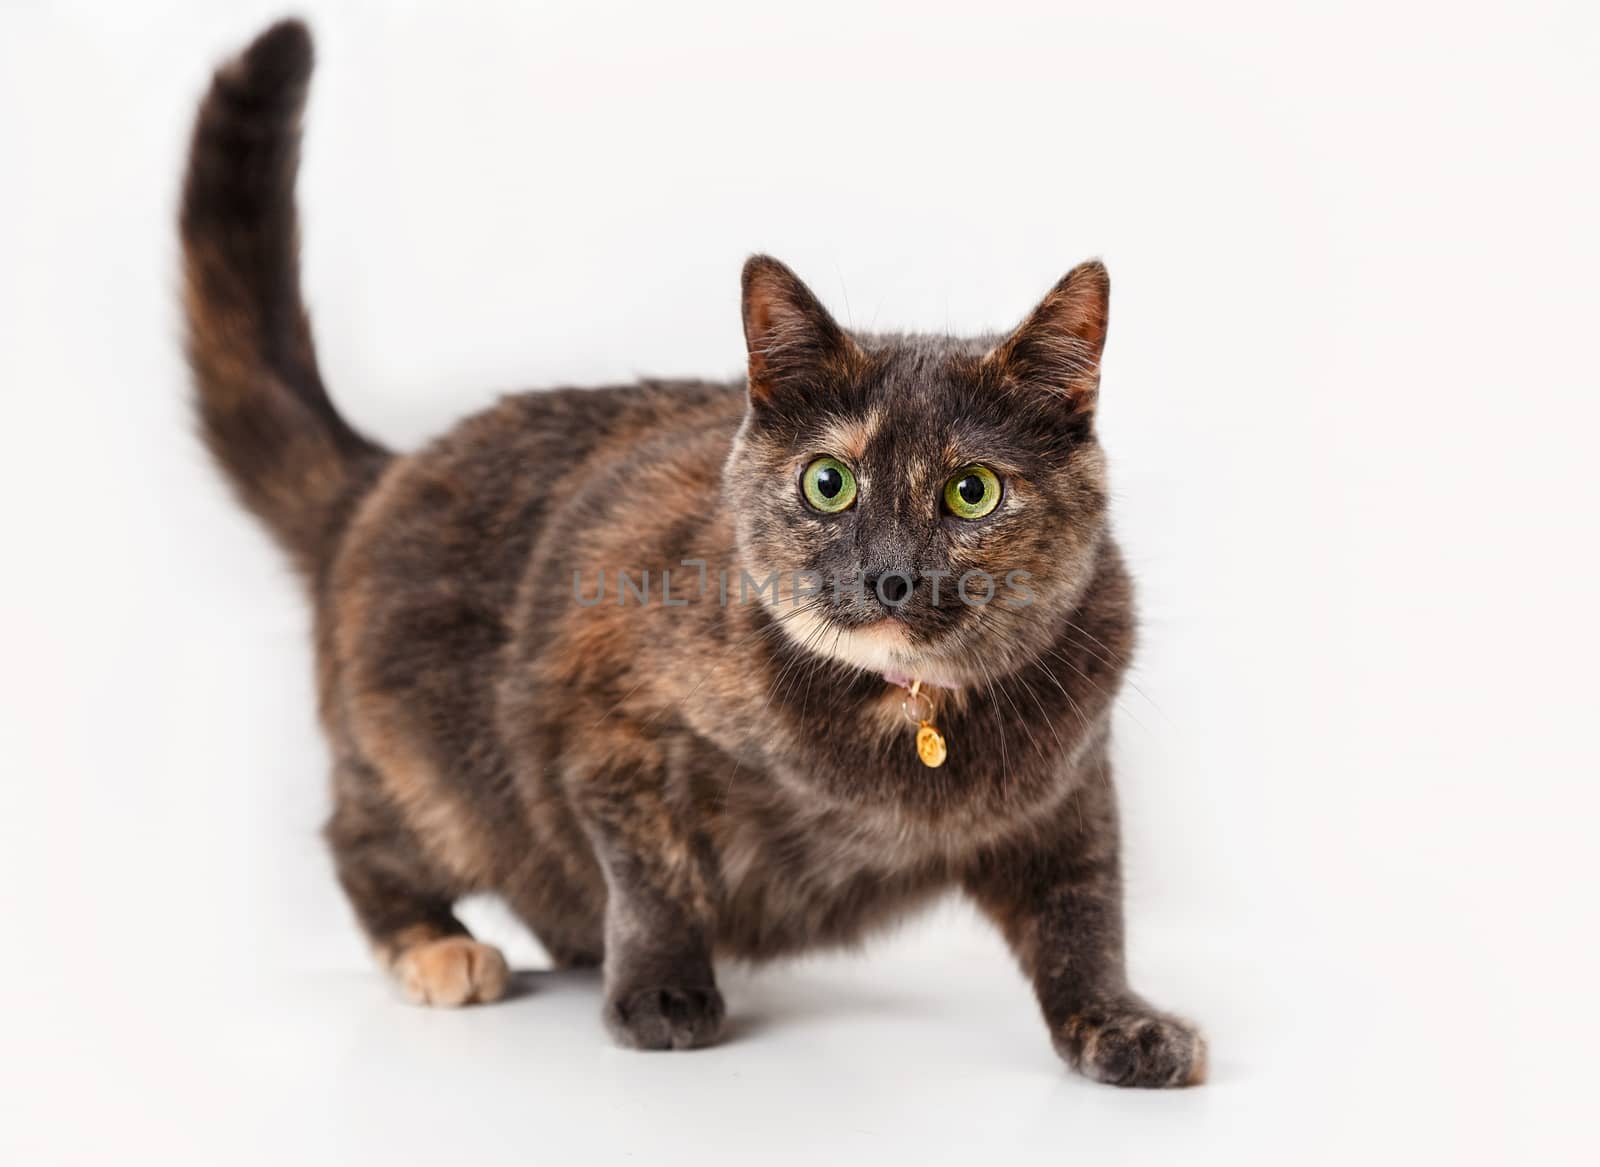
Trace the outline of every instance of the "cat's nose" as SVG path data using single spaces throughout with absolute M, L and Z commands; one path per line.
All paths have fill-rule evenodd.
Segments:
M 910 598 L 913 586 L 913 581 L 910 572 L 892 569 L 879 572 L 868 572 L 865 579 L 866 586 L 882 603 L 891 608 L 899 608 Z

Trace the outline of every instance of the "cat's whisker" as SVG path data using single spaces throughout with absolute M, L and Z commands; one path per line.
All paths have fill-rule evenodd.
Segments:
M 1000 730 L 996 734 L 1001 753 L 1001 771 L 1003 782 L 1003 791 L 1008 791 L 1010 786 L 1010 767 L 1006 747 L 1006 736 L 1003 725 L 996 727 Z M 998 703 L 995 699 L 994 684 L 987 667 L 981 660 L 977 662 L 984 675 L 984 681 L 989 694 L 991 709 L 998 718 Z
M 1080 625 L 1070 620 L 1066 620 L 1065 625 L 1069 631 L 1079 633 L 1111 655 L 1107 657 L 1090 649 L 1090 654 L 1115 672 L 1127 669 L 1131 666 L 1131 661 L 1126 657 L 1120 655 Z M 1136 693 L 1154 710 L 1165 719 L 1167 715 L 1160 705 L 1153 700 L 1127 672 L 1121 672 L 1120 682 Z
M 1048 649 L 1046 655 L 1058 660 L 1072 670 L 1088 684 L 1096 690 L 1103 693 L 1107 692 L 1106 688 L 1086 673 L 1074 662 L 1058 650 Z M 1118 692 L 1110 691 L 1111 703 L 1130 718 L 1141 730 L 1152 737 L 1156 736 L 1131 709 Z
M 812 681 L 826 660 L 835 659 L 838 643 L 844 630 L 842 625 L 836 625 L 834 638 L 826 654 L 820 654 L 809 663 L 806 672 L 806 685 L 802 695 L 800 714 L 803 721 L 806 710 Z
M 1000 692 L 1006 699 L 1024 732 L 1042 759 L 1048 761 L 1044 751 L 1035 737 L 1018 707 L 1012 699 L 1006 687 L 1006 678 L 1001 678 L 999 684 Z M 994 632 L 996 626 L 992 623 L 985 624 L 989 614 L 988 608 L 979 608 L 977 612 L 977 624 Z M 1060 745 L 1060 740 L 1043 707 L 1029 690 L 1039 708 L 1045 723 L 1056 737 L 1057 744 Z M 1013 674 L 1027 691 L 1026 682 L 1021 680 L 1021 672 Z
M 757 717 L 757 721 L 763 720 L 776 694 L 778 687 L 796 663 L 804 663 L 811 658 L 810 647 L 829 627 L 827 623 L 819 623 L 799 646 L 794 660 L 787 662 L 777 677 L 768 687 L 768 696 Z M 742 758 L 737 760 L 723 791 L 722 804 L 726 805 L 734 781 L 742 765 Z
M 1089 720 L 1078 703 L 1052 672 L 1046 669 L 1044 674 L 1057 686 L 1082 725 L 1086 736 L 1091 735 L 1093 731 Z M 1110 779 L 1105 768 L 1104 758 L 1097 752 L 1097 769 L 1102 785 L 1108 789 L 1110 788 Z
M 1154 735 L 1116 690 L 1110 690 L 1085 672 L 1080 666 L 1057 648 L 1050 647 L 1043 650 L 1040 656 L 1054 658 L 1069 668 L 1098 692 L 1109 693 L 1111 703 L 1121 710 L 1144 732 Z M 975 609 L 974 624 L 979 631 L 992 633 L 1000 630 L 995 608 L 991 606 Z M 1087 728 L 1087 719 L 1070 695 L 1048 668 L 1045 673 L 1074 706 L 1080 718 Z M 960 648 L 970 648 L 975 638 L 958 631 L 956 637 Z M 1064 622 L 1067 628 L 1091 635 L 1069 620 Z M 1104 657 L 1096 657 L 1105 663 Z
M 1061 692 L 1070 708 L 1081 724 L 1086 735 L 1093 733 L 1091 723 L 1079 704 L 1048 668 L 1043 672 Z M 989 609 L 979 609 L 975 616 L 975 623 L 980 629 L 994 631 L 995 626 L 988 621 Z M 1046 713 L 1036 694 L 1028 686 L 1020 671 L 1016 675 L 1023 687 L 1039 707 L 1042 715 Z M 1104 760 L 1097 760 L 1097 774 L 1103 786 L 1109 788 L 1110 782 L 1109 775 L 1105 772 Z M 1072 667 L 1087 681 L 1098 689 L 1098 685 L 1074 666 L 1065 657 L 1061 657 L 1062 661 Z M 1049 717 L 1045 714 L 1044 719 L 1053 734 L 1057 733 Z M 1001 692 L 1005 694 L 1005 678 L 1000 681 Z M 1020 712 L 1012 702 L 1012 710 L 1021 718 Z M 1059 653 L 1054 650 L 1047 650 L 1049 654 L 1060 657 Z M 989 670 L 979 661 L 979 667 L 984 669 L 986 676 Z M 991 701 L 993 697 L 994 684 L 990 682 Z M 1002 751 L 1004 748 L 1004 734 L 1001 738 Z M 1056 739 L 1059 746 L 1060 742 L 1058 733 Z M 1026 723 L 1022 726 L 1027 733 Z

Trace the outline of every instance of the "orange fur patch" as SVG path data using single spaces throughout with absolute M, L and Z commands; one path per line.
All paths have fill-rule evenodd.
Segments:
M 413 945 L 401 951 L 393 963 L 392 970 L 407 999 L 417 1004 L 448 1007 L 491 1002 L 503 996 L 509 981 L 509 967 L 498 949 L 463 936 L 453 936 Z

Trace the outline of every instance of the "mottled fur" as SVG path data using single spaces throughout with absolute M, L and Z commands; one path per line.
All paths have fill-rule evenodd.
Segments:
M 1205 1046 L 1191 1026 L 1147 1007 L 1124 981 L 1116 814 L 1107 758 L 1110 706 L 1134 637 L 1130 584 L 1105 522 L 1104 462 L 1092 429 L 1108 284 L 1098 263 L 1076 268 L 1013 335 L 966 340 L 846 334 L 786 267 L 758 256 L 744 270 L 748 384 L 661 383 L 513 395 L 412 455 L 385 452 L 337 415 L 321 383 L 299 294 L 292 182 L 312 46 L 302 25 L 278 24 L 218 74 L 199 116 L 182 210 L 190 346 L 203 433 L 231 482 L 303 570 L 315 605 L 320 705 L 334 756 L 330 841 L 340 880 L 373 947 L 416 999 L 442 1005 L 492 999 L 505 987 L 499 953 L 468 938 L 451 905 L 465 893 L 500 894 L 561 964 L 604 964 L 606 1024 L 623 1044 L 678 1049 L 714 1041 L 724 1017 L 712 957 L 766 958 L 856 939 L 953 887 L 963 888 L 1000 926 L 1035 985 L 1052 1039 L 1067 1061 L 1102 1081 L 1158 1087 L 1200 1080 Z M 909 602 L 891 614 L 868 593 L 718 603 L 717 570 L 911 576 Z M 937 771 L 919 765 L 889 669 L 925 677 L 950 760 Z M 830 517 L 807 508 L 795 486 L 801 467 L 821 452 L 849 459 L 861 486 L 858 506 Z M 1005 479 L 1004 504 L 983 520 L 960 521 L 939 508 L 941 486 L 957 468 L 979 460 Z M 966 569 L 1031 572 L 1028 606 L 952 604 L 950 588 Z M 617 570 L 650 573 L 652 603 L 617 602 Z M 602 604 L 576 604 L 573 578 L 613 580 Z M 687 559 L 705 561 L 711 585 L 699 595 Z M 939 604 L 929 580 L 949 571 Z M 667 572 L 676 606 L 660 601 Z

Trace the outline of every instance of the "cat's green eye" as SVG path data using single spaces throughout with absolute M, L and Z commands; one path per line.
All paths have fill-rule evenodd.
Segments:
M 944 491 L 944 502 L 951 514 L 963 519 L 979 519 L 995 510 L 1001 498 L 1001 485 L 997 476 L 985 466 L 973 465 L 959 471 L 947 481 Z
M 814 460 L 804 470 L 801 481 L 802 492 L 807 502 L 815 510 L 830 514 L 844 511 L 854 503 L 857 492 L 856 481 L 850 469 L 837 459 L 825 456 Z

